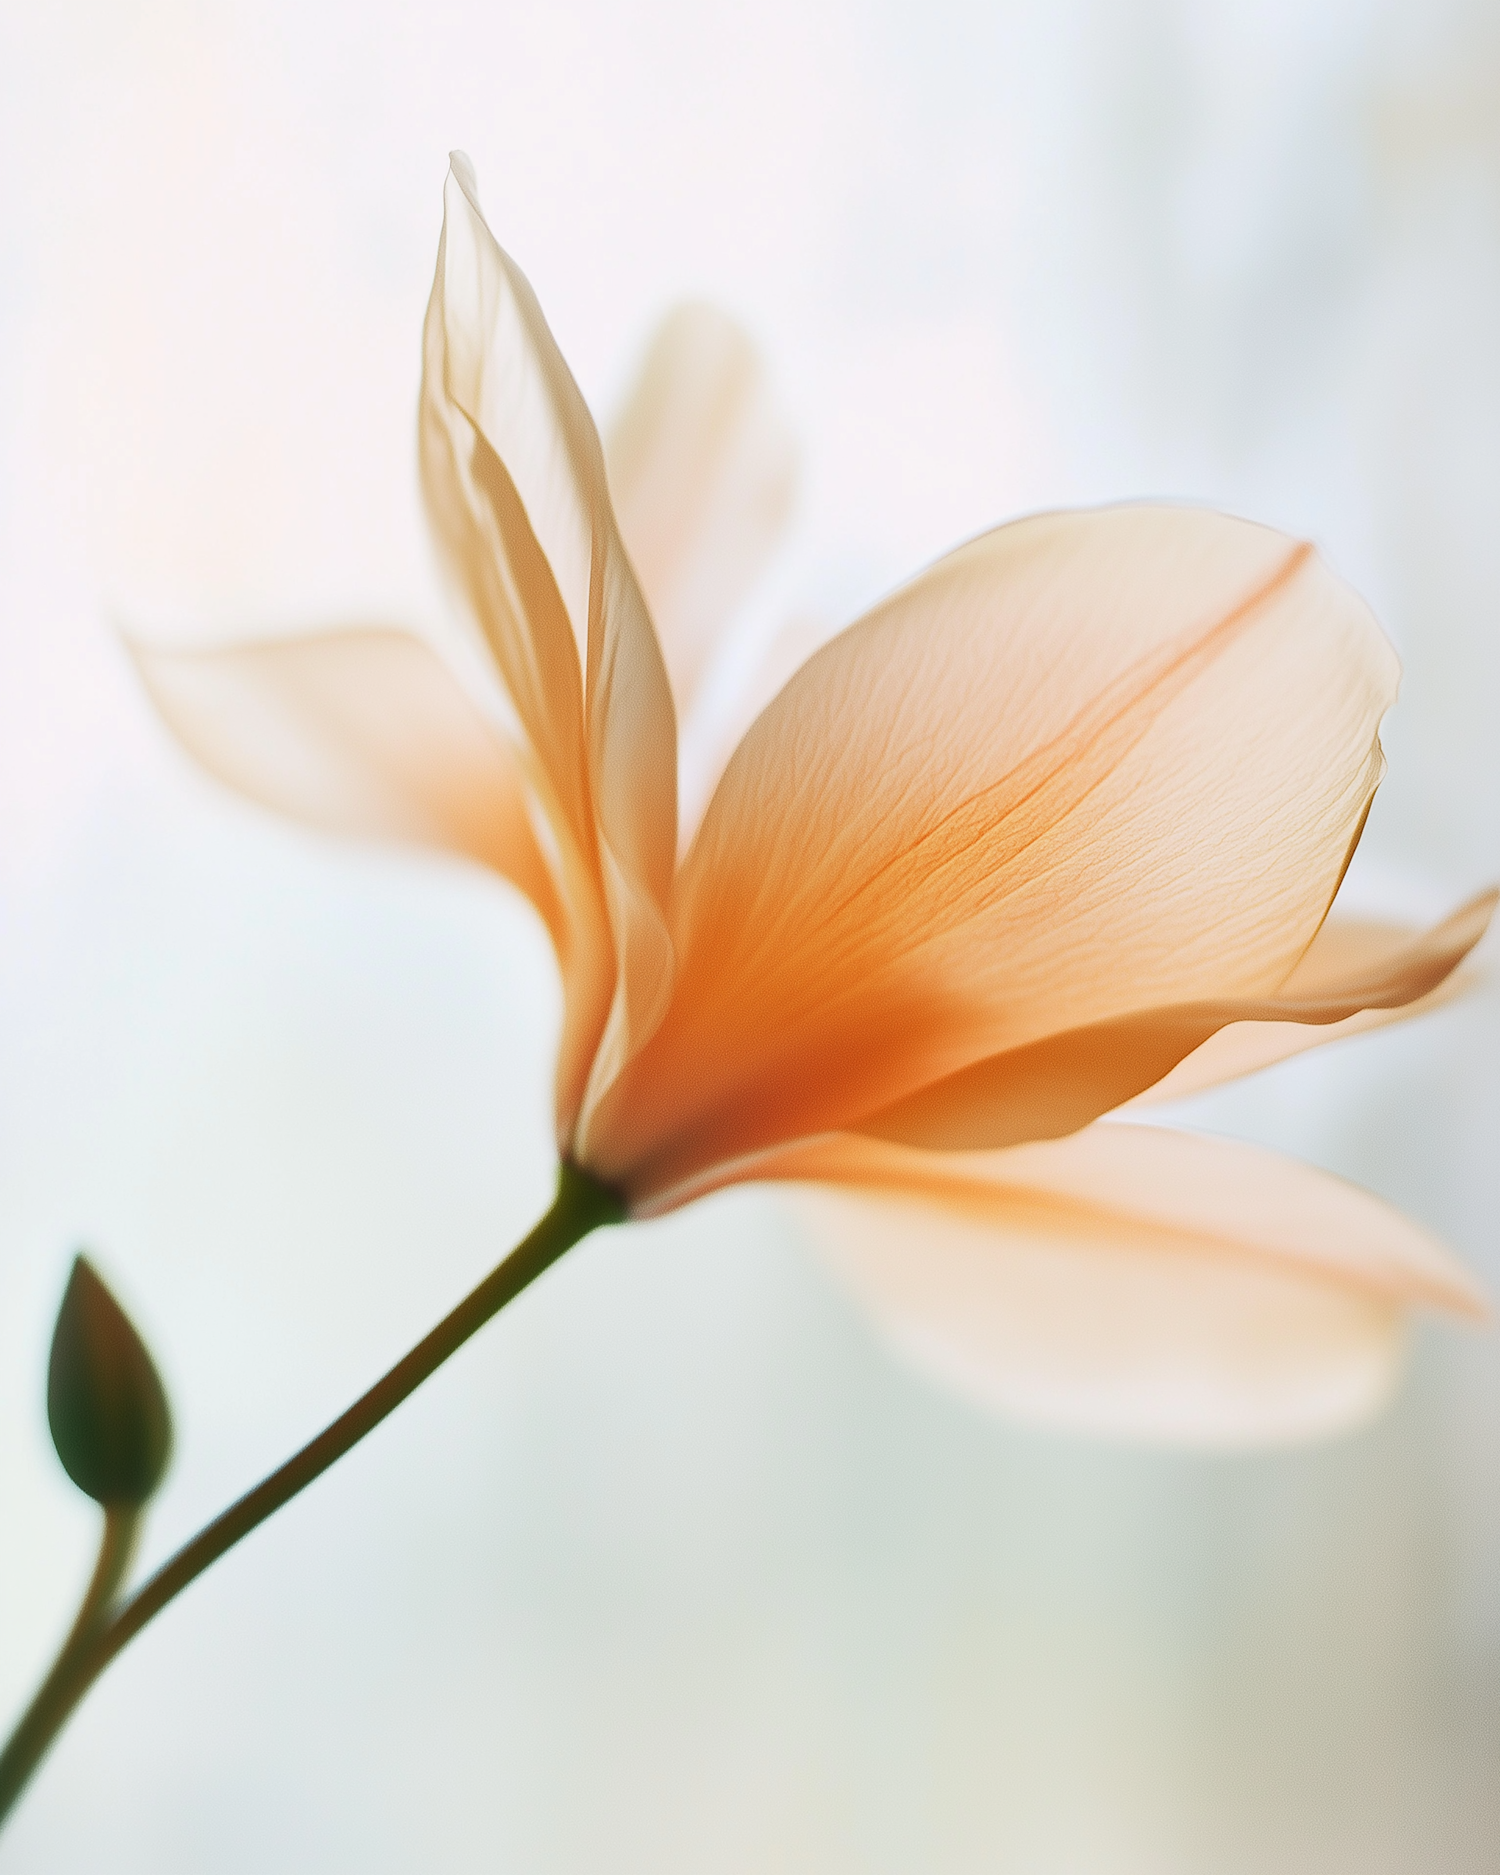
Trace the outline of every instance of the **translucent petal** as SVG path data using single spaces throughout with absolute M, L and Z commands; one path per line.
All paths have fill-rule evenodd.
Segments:
M 997 530 L 949 556 L 811 657 L 756 721 L 726 771 L 683 868 L 673 917 L 680 968 L 670 1015 L 595 1122 L 595 1165 L 644 1192 L 777 1140 L 842 1127 L 980 1059 L 1164 1004 L 1267 996 L 1285 979 L 1326 913 L 1382 768 L 1376 727 L 1395 690 L 1397 663 L 1366 609 L 1306 548 L 1264 529 L 1198 511 L 1142 508 L 1040 517 Z
M 795 1207 L 835 1265 L 892 1338 L 930 1374 L 977 1401 L 1020 1416 L 1102 1435 L 1208 1445 L 1252 1444 L 1315 1437 L 1358 1422 L 1382 1402 L 1396 1373 L 1403 1313 L 1418 1302 L 1476 1316 L 1485 1306 L 1469 1278 L 1426 1233 L 1372 1197 L 1325 1174 L 1244 1145 L 1151 1128 L 1099 1124 L 1065 1140 L 984 1155 L 934 1155 L 847 1136 L 788 1149 L 762 1175 L 798 1180 Z
M 686 718 L 727 624 L 763 568 L 789 514 L 796 481 L 796 446 L 772 399 L 763 368 L 752 343 L 734 322 L 711 306 L 691 302 L 673 309 L 655 333 L 633 392 L 606 440 L 609 483 L 623 537 L 658 631 L 680 722 Z
M 1068 1134 L 1149 1089 L 1155 1098 L 1172 1098 L 1232 1074 L 1245 1072 L 1349 1030 L 1354 1025 L 1372 1026 L 1430 1006 L 1489 924 L 1497 894 L 1489 891 L 1425 935 L 1395 934 L 1386 927 L 1337 928 L 1314 946 L 1280 991 L 1269 997 L 1170 1006 L 1061 1034 L 974 1064 L 858 1122 L 858 1131 L 939 1150 L 1001 1147 Z M 1375 934 L 1385 931 L 1384 951 Z
M 1405 1003 L 1367 1006 L 1343 1018 L 1322 1024 L 1282 1020 L 1237 1021 L 1216 1032 L 1131 1103 L 1136 1108 L 1181 1099 L 1222 1083 L 1251 1074 L 1314 1047 L 1427 1013 L 1443 1006 L 1478 986 L 1484 974 L 1479 968 L 1458 967 L 1440 978 L 1435 986 Z M 1312 976 L 1348 961 L 1368 962 L 1371 948 L 1378 944 L 1403 949 L 1417 945 L 1416 933 L 1374 921 L 1331 917 L 1319 933 L 1305 962 L 1284 987 L 1283 995 L 1323 993 L 1324 984 Z M 1487 923 L 1496 897 L 1488 892 L 1420 941 L 1429 947 L 1460 918 L 1482 916 Z
M 676 843 L 676 737 L 672 701 L 662 658 L 610 507 L 601 447 L 592 420 L 523 275 L 495 241 L 479 210 L 473 171 L 455 155 L 445 191 L 444 228 L 425 334 L 420 446 L 423 483 L 434 530 L 482 628 L 551 789 L 547 803 L 560 845 L 572 849 L 570 873 L 591 886 L 607 911 L 614 961 L 577 990 L 589 1007 L 571 1010 L 577 1041 L 559 1072 L 560 1123 L 565 1135 L 587 1095 L 586 1078 L 605 1086 L 656 1022 L 670 990 L 672 955 L 665 919 Z
M 462 854 L 506 876 L 531 899 L 564 954 L 568 938 L 557 888 L 532 830 L 526 786 L 515 751 L 428 646 L 396 630 L 358 630 L 209 650 L 174 651 L 137 643 L 130 646 L 147 689 L 178 740 L 211 774 L 253 800 L 329 833 L 419 844 Z

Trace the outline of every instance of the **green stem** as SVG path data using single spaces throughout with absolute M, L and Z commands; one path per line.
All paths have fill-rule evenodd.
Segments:
M 140 1507 L 136 1505 L 105 1505 L 100 1545 L 93 1574 L 72 1627 L 55 1660 L 0 1757 L 0 1820 L 77 1702 L 80 1693 L 74 1691 L 79 1669 L 107 1614 L 109 1605 L 127 1570 L 140 1520 Z
M 139 1510 L 108 1509 L 98 1565 L 73 1630 L 43 1684 L 0 1756 L 0 1824 L 4 1821 L 34 1770 L 78 1703 L 105 1668 L 148 1622 L 210 1565 L 305 1488 L 377 1426 L 464 1343 L 574 1244 L 597 1227 L 622 1221 L 626 1211 L 617 1193 L 565 1162 L 553 1206 L 515 1250 L 396 1365 L 325 1430 L 193 1537 L 131 1596 L 111 1611 L 109 1603 L 125 1571 Z

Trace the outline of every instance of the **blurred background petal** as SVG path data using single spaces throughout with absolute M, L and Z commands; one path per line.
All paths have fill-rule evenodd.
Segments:
M 1162 494 L 1215 503 L 1309 538 L 1375 608 L 1406 662 L 1384 783 L 1347 890 L 1367 915 L 1430 922 L 1494 877 L 1499 852 L 1500 28 L 1480 0 L 1274 4 L 766 1 L 291 6 L 290 0 L 63 0 L 0 15 L 0 1698 L 18 1705 L 63 1626 L 91 1559 L 91 1514 L 50 1458 L 43 1411 L 46 1334 L 82 1241 L 161 1360 L 181 1442 L 146 1538 L 149 1562 L 324 1419 L 488 1267 L 546 1198 L 557 993 L 545 933 L 516 897 L 455 860 L 339 848 L 214 791 L 165 743 L 112 632 L 116 618 L 176 644 L 362 617 L 448 631 L 415 492 L 415 387 L 450 147 L 474 157 L 492 224 L 528 275 L 597 415 L 617 409 L 661 314 L 685 295 L 724 306 L 745 326 L 799 435 L 803 475 L 788 546 L 735 621 L 744 670 L 792 619 L 842 622 L 954 542 L 1025 509 Z M 1233 1874 L 1490 1872 L 1500 1834 L 1500 1350 L 1489 1335 L 1423 1324 L 1406 1388 L 1374 1429 L 1326 1448 L 1228 1461 L 1105 1450 L 989 1421 L 893 1365 L 766 1195 L 745 1194 L 581 1250 L 331 1477 L 200 1584 L 116 1666 L 45 1767 L 3 1850 L 17 1871 L 637 1870 Z M 1191 1119 L 1327 1166 L 1398 1204 L 1500 1287 L 1500 1012 L 1493 990 L 1408 1028 L 1338 1043 L 1196 1102 Z M 707 675 L 704 709 L 730 719 L 731 659 Z

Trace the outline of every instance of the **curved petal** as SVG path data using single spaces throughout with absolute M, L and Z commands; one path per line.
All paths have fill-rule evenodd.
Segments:
M 506 876 L 528 896 L 546 923 L 561 957 L 567 953 L 567 932 L 557 889 L 532 830 L 525 784 L 512 749 L 428 646 L 396 630 L 360 630 L 202 651 L 173 651 L 132 642 L 130 648 L 152 701 L 184 747 L 216 778 L 261 804 L 329 833 L 429 845 L 465 856 Z
M 683 868 L 674 919 L 680 970 L 669 1015 L 595 1124 L 597 1169 L 645 1191 L 776 1140 L 840 1127 L 983 1058 L 1162 1004 L 1269 995 L 1285 978 L 1325 916 L 1382 768 L 1376 728 L 1396 689 L 1397 663 L 1364 605 L 1305 548 L 1263 528 L 1192 510 L 1141 508 L 1038 517 L 1000 529 L 949 556 L 813 656 L 759 717 L 729 765 Z
M 1474 1285 L 1434 1239 L 1376 1199 L 1328 1175 L 1241 1144 L 1151 1128 L 1103 1124 L 1060 1141 L 956 1160 L 862 1140 L 830 1139 L 782 1154 L 780 1176 L 817 1183 L 797 1192 L 795 1206 L 839 1270 L 897 1343 L 930 1373 L 978 1401 L 1013 1414 L 1102 1435 L 1220 1446 L 1286 1441 L 1327 1434 L 1362 1419 L 1384 1399 L 1396 1370 L 1404 1310 L 1419 1302 L 1474 1316 L 1485 1311 Z
M 614 950 L 613 971 L 601 964 L 558 1086 L 565 1142 L 587 1093 L 585 1081 L 605 1085 L 656 1022 L 670 987 L 672 956 L 665 918 L 676 843 L 676 735 L 671 696 L 661 655 L 610 507 L 601 448 L 591 418 L 522 273 L 496 243 L 479 210 L 472 168 L 455 154 L 445 189 L 444 229 L 425 331 L 420 434 L 423 483 L 434 530 L 486 636 L 528 738 L 550 781 L 549 808 L 560 844 L 573 850 L 571 870 L 603 896 Z
M 1225 1082 L 1252 1074 L 1314 1047 L 1428 1013 L 1466 994 L 1483 980 L 1482 968 L 1454 968 L 1413 1000 L 1391 1004 L 1372 1001 L 1357 1012 L 1325 1024 L 1310 1024 L 1305 1020 L 1239 1020 L 1219 1030 L 1131 1103 L 1136 1108 L 1182 1099 Z M 1372 944 L 1404 938 L 1411 951 L 1433 947 L 1445 931 L 1453 931 L 1459 920 L 1474 919 L 1481 936 L 1497 901 L 1494 891 L 1480 896 L 1416 944 L 1410 931 L 1371 920 L 1329 919 L 1305 961 L 1319 971 L 1338 964 L 1341 952 L 1363 960 Z M 1323 986 L 1305 980 L 1300 965 L 1282 994 L 1292 994 L 1295 985 L 1310 993 Z
M 652 338 L 638 381 L 606 441 L 609 481 L 619 525 L 658 631 L 680 722 L 687 716 L 724 627 L 761 570 L 790 512 L 796 479 L 796 447 L 771 398 L 761 362 L 749 339 L 733 321 L 711 306 L 689 302 L 668 313 Z
M 550 816 L 559 837 L 596 866 L 585 748 L 580 649 L 556 575 L 498 447 L 526 422 L 497 427 L 501 435 L 489 438 L 450 386 L 450 369 L 472 396 L 487 348 L 519 350 L 513 320 L 495 333 L 496 284 L 485 276 L 503 271 L 467 225 L 468 202 L 449 175 L 436 275 L 424 325 L 418 455 L 428 519 L 456 583 L 480 625 L 524 735 L 537 756 Z M 574 550 L 588 553 L 587 535 L 565 461 L 546 464 L 557 509 L 573 508 Z M 528 409 L 533 437 L 560 456 L 556 420 Z M 542 401 L 533 372 L 520 375 L 533 405 Z M 558 547 L 562 524 L 554 518 L 549 544 Z
M 1498 897 L 1493 890 L 1472 901 L 1426 935 L 1399 941 L 1388 925 L 1327 926 L 1282 989 L 1271 997 L 1168 1006 L 1066 1033 L 973 1064 L 859 1121 L 856 1130 L 881 1138 L 939 1150 L 997 1148 L 1067 1135 L 1149 1089 L 1154 1098 L 1180 1098 L 1186 1091 L 1256 1068 L 1357 1027 L 1370 1027 L 1429 1007 L 1488 926 Z

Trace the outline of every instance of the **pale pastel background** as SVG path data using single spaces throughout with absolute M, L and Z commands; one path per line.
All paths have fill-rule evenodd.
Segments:
M 844 0 L 190 4 L 2 3 L 0 58 L 0 1704 L 20 1702 L 87 1571 L 92 1518 L 52 1462 L 40 1406 L 47 1335 L 73 1245 L 88 1241 L 158 1349 L 179 1411 L 179 1454 L 147 1539 L 156 1558 L 356 1391 L 480 1274 L 545 1199 L 545 1078 L 557 997 L 538 932 L 503 890 L 454 866 L 328 847 L 215 794 L 157 734 L 112 633 L 114 621 L 183 632 L 436 615 L 414 487 L 412 403 L 447 148 L 471 151 L 494 225 L 529 273 L 596 408 L 617 397 L 656 313 L 685 289 L 723 300 L 755 330 L 805 441 L 805 490 L 788 550 L 755 605 L 843 618 L 955 540 L 1020 509 L 1160 492 L 1208 500 L 1312 536 L 1377 606 L 1407 663 L 1359 889 L 1437 910 L 1500 872 L 1500 22 L 1487 4 L 860 3 Z M 982 1421 L 894 1367 L 765 1198 L 743 1197 L 580 1251 L 320 1487 L 201 1583 L 114 1669 L 49 1762 L 0 1851 L 4 1871 L 635 1871 L 1097 1875 L 1500 1870 L 1500 1342 L 1424 1325 L 1401 1401 L 1376 1429 L 1324 1449 L 1220 1462 L 1100 1448 Z M 1443 1232 L 1500 1290 L 1500 1009 L 1493 994 L 1413 1030 L 1290 1066 L 1198 1112 L 1368 1182 Z

